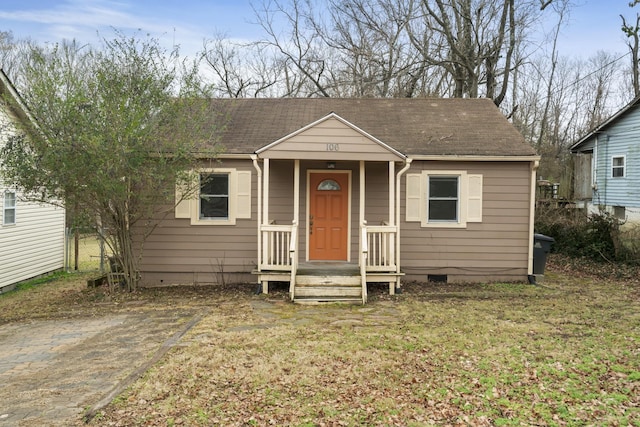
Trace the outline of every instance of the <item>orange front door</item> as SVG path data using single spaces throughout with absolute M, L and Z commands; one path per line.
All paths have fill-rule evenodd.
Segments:
M 347 260 L 349 219 L 349 173 L 331 173 L 319 172 L 310 174 L 309 183 L 310 187 L 309 195 L 310 199 L 309 208 L 309 260 Z

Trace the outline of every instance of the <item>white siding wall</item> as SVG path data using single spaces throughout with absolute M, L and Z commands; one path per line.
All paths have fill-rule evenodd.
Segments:
M 3 225 L 4 201 L 4 193 L 7 188 L 0 176 L 0 288 L 43 274 L 60 269 L 64 267 L 64 244 L 65 214 L 64 210 L 53 206 L 24 202 L 21 193 L 17 193 L 15 225 Z M 7 111 L 4 105 L 0 103 L 0 148 L 5 143 L 6 137 L 10 131 L 7 126 L 12 118 Z

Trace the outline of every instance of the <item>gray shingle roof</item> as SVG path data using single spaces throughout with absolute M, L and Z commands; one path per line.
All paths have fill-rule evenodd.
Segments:
M 222 113 L 219 117 L 227 123 L 220 135 L 220 142 L 225 148 L 225 153 L 234 154 L 251 153 L 333 112 L 388 145 L 407 155 L 459 155 L 498 156 L 535 156 L 535 151 L 489 99 L 409 99 L 405 98 L 391 99 L 286 98 L 276 99 L 217 99 L 213 101 L 215 109 Z

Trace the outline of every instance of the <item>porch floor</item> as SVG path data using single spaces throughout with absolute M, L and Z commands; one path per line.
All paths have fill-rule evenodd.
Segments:
M 360 276 L 360 269 L 357 264 L 337 261 L 312 261 L 310 262 L 302 262 L 298 264 L 297 275 L 302 276 Z

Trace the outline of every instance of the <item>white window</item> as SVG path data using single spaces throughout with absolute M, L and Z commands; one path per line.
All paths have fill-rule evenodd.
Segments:
M 422 227 L 442 227 L 465 228 L 469 222 L 482 222 L 482 175 L 476 174 L 469 174 L 465 171 L 424 171 L 419 174 L 408 174 L 406 184 L 406 222 L 420 222 Z
M 214 169 L 204 169 L 196 171 L 192 174 L 192 191 L 176 186 L 175 218 L 181 218 L 190 219 L 192 225 L 235 225 L 237 219 L 251 219 L 251 171 L 240 171 L 229 168 L 216 168 Z M 183 196 L 187 191 L 190 197 Z
M 12 225 L 16 223 L 16 192 L 8 190 L 4 192 L 3 211 L 3 225 Z
M 618 177 L 624 177 L 625 175 L 625 156 L 613 156 L 612 159 L 612 174 L 611 176 L 615 178 Z

